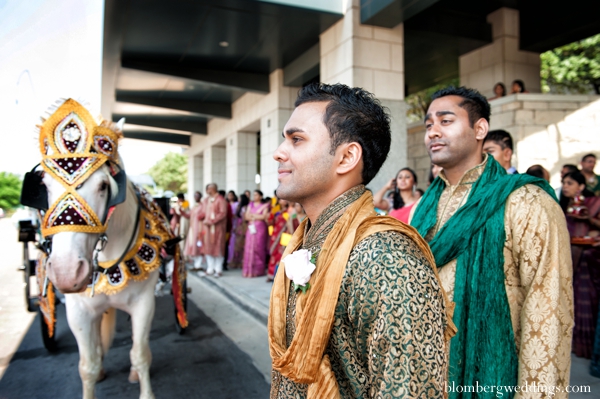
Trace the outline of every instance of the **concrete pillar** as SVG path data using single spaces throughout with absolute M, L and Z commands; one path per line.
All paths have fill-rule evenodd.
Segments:
M 386 162 L 368 187 L 376 191 L 395 175 L 399 169 L 406 166 L 407 154 L 406 105 L 404 101 L 404 41 L 403 23 L 391 29 L 369 26 L 360 24 L 360 0 L 348 1 L 344 18 L 331 27 L 320 36 L 320 48 L 321 54 L 320 73 L 321 81 L 328 83 L 342 83 L 352 87 L 361 87 L 375 95 L 389 111 L 391 117 L 392 141 L 390 153 Z
M 540 53 L 519 50 L 519 11 L 508 8 L 501 8 L 488 15 L 487 20 L 492 26 L 493 38 L 493 43 L 485 46 L 459 57 L 459 72 L 461 85 L 478 89 L 486 98 L 494 97 L 493 88 L 496 83 L 501 82 L 506 86 L 508 95 L 510 93 L 512 80 L 519 79 L 523 81 L 527 90 L 533 93 L 539 93 L 541 88 L 540 77 Z
M 294 104 L 299 88 L 284 86 L 283 79 L 283 70 L 279 69 L 270 74 L 270 100 L 260 119 L 260 171 L 261 181 L 259 187 L 265 196 L 272 197 L 278 185 L 277 176 L 278 163 L 273 158 L 273 154 L 283 140 L 282 133 L 285 125 L 293 112 Z
M 277 174 L 278 164 L 273 158 L 273 154 L 283 140 L 282 133 L 285 125 L 290 117 L 293 110 L 289 109 L 276 109 L 262 117 L 260 123 L 261 127 L 260 134 L 260 154 L 261 158 L 260 171 L 261 179 L 260 188 L 264 195 L 272 197 L 278 185 Z
M 193 195 L 195 191 L 199 191 L 204 194 L 204 178 L 203 171 L 204 165 L 203 154 L 192 156 L 188 156 L 188 193 L 187 198 L 193 199 Z
M 232 190 L 239 194 L 248 189 L 252 191 L 258 186 L 255 183 L 255 176 L 257 172 L 257 132 L 237 132 L 226 138 L 227 161 L 226 190 Z
M 216 183 L 219 189 L 225 189 L 226 185 L 226 151 L 225 147 L 217 146 L 210 146 L 204 151 L 203 162 L 204 160 L 203 173 L 204 184 Z

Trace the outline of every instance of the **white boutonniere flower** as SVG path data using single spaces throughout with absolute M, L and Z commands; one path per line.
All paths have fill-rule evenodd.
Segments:
M 312 257 L 311 251 L 303 249 L 294 252 L 288 255 L 281 261 L 285 263 L 285 272 L 287 277 L 293 282 L 294 290 L 300 289 L 304 294 L 310 288 L 310 284 L 308 283 L 312 274 L 316 268 L 315 261 Z

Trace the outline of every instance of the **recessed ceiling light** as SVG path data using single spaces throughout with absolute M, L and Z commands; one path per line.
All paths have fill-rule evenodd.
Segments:
M 224 47 L 228 47 L 229 45 L 230 44 L 226 41 L 221 41 L 220 43 L 219 41 L 219 46 Z

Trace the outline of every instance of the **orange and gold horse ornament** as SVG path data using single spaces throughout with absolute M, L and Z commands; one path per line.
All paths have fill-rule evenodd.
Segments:
M 55 312 L 54 288 L 64 292 L 68 323 L 77 341 L 80 355 L 79 371 L 83 387 L 83 398 L 94 398 L 95 383 L 104 376 L 102 360 L 110 345 L 114 334 L 116 308 L 131 314 L 133 346 L 130 352 L 131 366 L 129 381 L 140 383 L 140 398 L 153 398 L 149 372 L 151 357 L 149 346 L 149 334 L 155 307 L 154 291 L 164 259 L 161 255 L 165 249 L 173 255 L 175 265 L 172 277 L 172 289 L 175 302 L 177 324 L 183 329 L 188 326 L 185 305 L 185 266 L 179 260 L 179 245 L 170 245 L 175 241 L 164 214 L 149 194 L 129 181 L 118 153 L 118 141 L 122 134 L 122 122 L 116 123 L 93 118 L 88 109 L 75 100 L 58 100 L 48 111 L 39 127 L 39 143 L 41 155 L 41 166 L 26 174 L 23 185 L 22 204 L 39 209 L 43 217 L 41 228 L 43 238 L 51 243 L 36 269 L 42 293 L 40 305 L 50 335 L 54 334 Z

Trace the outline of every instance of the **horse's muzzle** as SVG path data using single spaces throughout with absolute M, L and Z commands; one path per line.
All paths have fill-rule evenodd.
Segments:
M 76 293 L 83 292 L 87 287 L 90 281 L 92 270 L 90 262 L 82 258 L 69 262 L 63 262 L 58 259 L 53 259 L 51 255 L 47 263 L 47 271 L 48 277 L 55 287 L 63 293 Z

